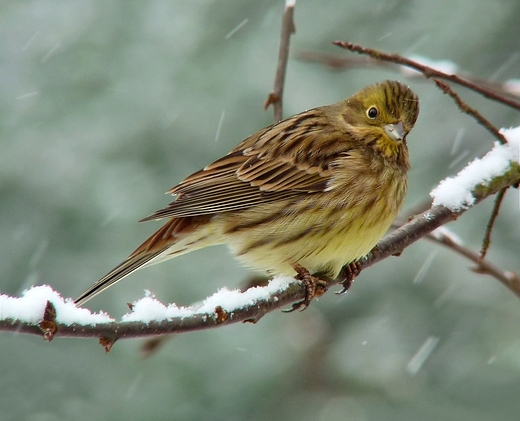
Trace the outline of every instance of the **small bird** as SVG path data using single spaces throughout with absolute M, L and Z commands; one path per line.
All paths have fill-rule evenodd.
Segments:
M 165 224 L 134 251 L 130 256 L 82 294 L 75 303 L 81 305 L 136 270 L 204 247 L 226 243 L 232 252 L 243 264 L 266 275 L 295 275 L 306 284 L 306 299 L 292 307 L 306 308 L 315 295 L 317 282 L 321 279 L 335 279 L 344 265 L 354 263 L 369 252 L 389 228 L 402 205 L 407 191 L 407 172 L 410 168 L 406 136 L 415 124 L 419 111 L 419 100 L 412 90 L 400 82 L 387 80 L 364 88 L 348 98 L 334 104 L 308 110 L 265 128 L 245 139 L 228 154 L 191 175 L 167 192 L 175 196 L 177 200 L 140 221 L 167 219 Z

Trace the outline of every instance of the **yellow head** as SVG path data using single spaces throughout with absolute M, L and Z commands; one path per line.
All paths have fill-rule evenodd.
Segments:
M 341 114 L 343 122 L 347 124 L 347 129 L 352 136 L 364 142 L 366 146 L 370 146 L 390 161 L 402 163 L 402 159 L 407 160 L 407 156 L 402 156 L 406 151 L 406 136 L 413 127 L 417 119 L 419 111 L 419 99 L 407 86 L 396 81 L 387 80 L 367 87 L 359 91 L 351 97 L 339 103 L 343 110 Z

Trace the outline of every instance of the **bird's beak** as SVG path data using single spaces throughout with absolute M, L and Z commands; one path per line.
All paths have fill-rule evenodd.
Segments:
M 384 129 L 387 135 L 392 139 L 396 141 L 401 141 L 403 140 L 405 136 L 405 132 L 403 124 L 400 120 L 398 123 L 394 124 L 389 124 L 384 126 Z

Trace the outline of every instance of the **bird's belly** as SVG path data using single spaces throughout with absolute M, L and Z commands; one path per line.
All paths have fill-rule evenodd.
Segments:
M 256 225 L 249 225 L 243 229 L 236 229 L 231 234 L 228 230 L 228 245 L 239 260 L 248 267 L 271 274 L 294 274 L 293 264 L 298 263 L 313 273 L 321 272 L 331 277 L 336 277 L 344 264 L 354 261 L 368 253 L 385 233 L 395 218 L 397 210 L 390 212 L 382 212 L 375 207 L 371 209 L 337 211 L 336 214 L 327 208 L 315 209 L 311 216 L 296 213 L 280 216 L 275 220 Z

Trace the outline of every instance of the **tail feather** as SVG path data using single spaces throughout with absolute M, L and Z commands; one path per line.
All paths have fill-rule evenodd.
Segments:
M 199 235 L 192 236 L 195 230 L 203 226 L 209 221 L 209 217 L 187 217 L 183 218 L 172 218 L 137 248 L 129 257 L 88 289 L 75 300 L 76 305 L 81 306 L 95 296 L 136 270 L 142 267 L 160 262 L 210 244 L 215 244 L 215 241 L 210 239 L 206 242 L 200 241 L 207 237 L 208 232 L 202 229 Z
M 122 279 L 131 273 L 145 265 L 168 249 L 168 247 L 150 253 L 138 255 L 133 255 L 116 267 L 87 290 L 76 299 L 74 303 L 78 306 L 81 306 L 95 296 Z

